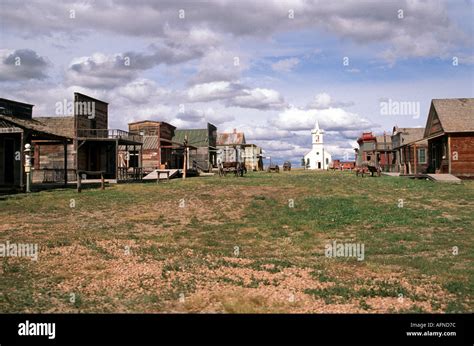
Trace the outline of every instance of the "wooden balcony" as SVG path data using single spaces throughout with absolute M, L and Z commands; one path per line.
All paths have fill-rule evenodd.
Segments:
M 143 144 L 143 137 L 137 133 L 133 133 L 117 129 L 78 129 L 76 135 L 77 139 L 84 140 L 118 140 L 122 143 L 135 144 Z

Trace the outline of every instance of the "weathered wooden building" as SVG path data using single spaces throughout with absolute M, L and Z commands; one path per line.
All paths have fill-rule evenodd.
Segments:
M 217 128 L 212 124 L 208 123 L 206 129 L 180 129 L 176 130 L 171 142 L 178 143 L 183 146 L 187 137 L 187 145 L 191 150 L 188 151 L 187 169 L 193 168 L 199 170 L 207 172 L 218 166 L 217 165 Z M 181 169 L 183 168 L 183 157 L 182 150 L 176 149 L 175 156 L 176 161 L 172 163 L 170 168 Z
M 258 171 L 263 171 L 263 159 L 262 148 L 254 144 L 245 144 L 243 145 L 244 149 L 244 160 L 245 166 L 247 170 Z
M 25 145 L 37 142 L 47 141 L 54 142 L 58 147 L 58 153 L 57 160 L 60 161 L 63 169 L 62 178 L 65 183 L 67 183 L 67 177 L 68 151 L 72 144 L 72 139 L 57 132 L 46 124 L 32 117 L 33 109 L 33 105 L 11 100 L 0 98 L 0 190 L 5 191 L 18 191 L 23 189 L 26 183 L 25 160 Z M 31 153 L 33 167 L 38 164 L 38 154 L 35 152 Z
M 448 173 L 456 176 L 460 178 L 474 178 L 474 98 L 460 98 L 458 99 L 434 99 L 432 100 L 424 133 L 424 139 L 428 141 L 429 166 L 428 171 L 431 173 Z
M 177 152 L 180 148 L 179 144 L 173 143 L 172 139 L 173 139 L 176 127 L 165 122 L 147 120 L 145 121 L 134 122 L 128 124 L 130 132 L 137 133 L 141 135 L 143 139 L 142 160 L 142 164 L 144 173 L 149 173 L 155 169 L 163 169 L 178 165 L 178 160 L 177 155 L 182 156 L 182 152 L 178 154 Z
M 356 155 L 356 165 L 360 167 L 365 164 L 368 164 L 379 168 L 383 171 L 391 171 L 395 163 L 392 146 L 391 136 L 384 134 L 379 136 L 375 136 L 370 132 L 364 132 L 357 140 L 359 148 L 355 149 Z
M 78 172 L 86 178 L 97 178 L 96 174 L 102 173 L 104 178 L 114 180 L 127 180 L 133 178 L 139 178 L 141 174 L 141 153 L 142 139 L 140 135 L 114 129 L 108 129 L 108 103 L 101 101 L 80 93 L 74 93 L 73 116 L 37 117 L 32 116 L 33 105 L 4 99 L 0 99 L 0 185 L 24 186 L 24 145 L 28 143 L 32 145 L 32 183 L 65 183 L 76 180 Z M 130 165 L 131 160 L 122 165 L 118 155 L 122 151 L 134 151 L 139 153 L 135 165 Z M 11 160 L 11 152 L 15 153 L 15 159 Z
M 245 151 L 244 146 L 246 142 L 245 136 L 243 132 L 239 132 L 235 129 L 230 133 L 219 133 L 217 137 L 217 162 L 239 162 L 244 163 L 244 159 Z
M 395 164 L 392 168 L 391 172 L 398 172 L 402 174 L 423 174 L 427 172 L 428 168 L 428 145 L 427 141 L 423 139 L 424 133 L 424 128 L 400 128 L 396 126 L 393 128 L 392 139 L 392 144 L 394 152 L 394 156 Z

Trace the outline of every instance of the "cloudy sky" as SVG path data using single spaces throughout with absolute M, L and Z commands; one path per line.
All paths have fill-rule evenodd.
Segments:
M 280 162 L 287 158 L 298 164 L 311 145 L 310 131 L 317 119 L 326 132 L 325 141 L 334 158 L 351 157 L 357 136 L 364 130 L 391 131 L 393 126 L 424 126 L 431 98 L 473 97 L 473 4 L 472 0 L 444 1 L 379 1 L 242 0 L 236 1 L 153 1 L 149 0 L 123 1 L 36 1 L 0 0 L 0 96 L 34 104 L 34 115 L 56 115 L 56 103 L 72 99 L 75 90 L 109 102 L 109 127 L 127 129 L 127 122 L 149 119 L 168 122 L 180 128 L 198 128 L 211 121 L 221 131 L 244 130 L 248 142 L 253 142 L 263 147 L 267 155 Z M 420 106 L 420 113 L 382 112 L 381 103 L 411 102 Z

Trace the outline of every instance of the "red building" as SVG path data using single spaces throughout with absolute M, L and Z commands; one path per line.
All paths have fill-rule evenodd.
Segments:
M 332 167 L 333 169 L 346 170 L 350 170 L 354 169 L 356 164 L 355 161 L 347 161 L 333 160 L 332 163 Z
M 385 133 L 379 136 L 374 136 L 372 132 L 364 132 L 358 140 L 359 148 L 355 149 L 356 153 L 356 166 L 371 165 L 371 166 L 380 167 L 384 171 L 390 171 L 395 163 L 394 160 L 394 155 L 392 145 L 391 136 Z
M 459 99 L 433 99 L 431 105 L 424 133 L 424 139 L 428 141 L 429 165 L 428 172 L 433 173 L 447 173 L 452 174 L 460 178 L 474 178 L 474 98 L 461 98 Z

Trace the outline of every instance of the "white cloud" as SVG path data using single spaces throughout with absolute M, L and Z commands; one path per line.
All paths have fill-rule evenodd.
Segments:
M 353 102 L 343 102 L 334 100 L 328 93 L 323 92 L 316 95 L 313 101 L 308 104 L 307 108 L 318 109 L 324 109 L 334 107 L 332 108 L 348 107 L 353 105 Z
M 251 141 L 256 140 L 264 140 L 285 139 L 289 139 L 294 135 L 290 131 L 286 130 L 281 130 L 272 126 L 273 127 L 265 126 L 255 126 L 245 125 L 238 128 L 245 133 L 246 139 Z
M 232 107 L 250 108 L 263 110 L 282 109 L 286 104 L 281 94 L 275 90 L 263 88 L 248 88 L 240 84 L 226 81 L 217 81 L 215 82 L 205 83 L 192 86 L 187 92 L 189 102 L 195 102 L 214 101 L 218 100 L 224 102 L 225 106 Z
M 119 96 L 124 97 L 132 102 L 137 103 L 145 103 L 149 102 L 152 97 L 155 101 L 158 98 L 162 98 L 167 95 L 169 95 L 169 91 L 161 88 L 158 88 L 155 82 L 151 80 L 142 78 L 133 81 L 123 86 L 117 88 L 116 92 Z
M 237 83 L 233 83 L 226 81 L 217 81 L 213 82 L 205 83 L 195 85 L 188 90 L 187 94 L 190 102 L 196 102 L 209 101 L 223 99 L 227 99 L 233 97 L 238 93 L 241 88 Z
M 252 108 L 264 110 L 273 109 L 281 109 L 286 106 L 284 99 L 278 91 L 270 89 L 260 88 L 256 88 L 252 89 L 243 89 L 242 94 L 234 97 L 230 100 L 228 104 L 232 106 L 236 106 L 244 108 Z
M 135 37 L 168 38 L 175 46 L 168 45 L 163 51 L 164 59 L 170 62 L 189 58 L 188 43 L 194 47 L 216 45 L 220 42 L 219 35 L 228 34 L 237 37 L 270 37 L 274 34 L 290 30 L 326 30 L 329 34 L 358 43 L 385 43 L 387 48 L 381 56 L 391 59 L 410 57 L 442 57 L 455 47 L 466 42 L 472 42 L 468 32 L 462 32 L 449 16 L 447 8 L 449 2 L 408 0 L 383 2 L 365 1 L 325 1 L 277 0 L 261 2 L 252 0 L 185 3 L 185 19 L 179 19 L 177 6 L 172 2 L 154 3 L 147 0 L 103 2 L 77 3 L 67 3 L 36 1 L 20 6 L 14 1 L 3 0 L 2 5 L 2 19 L 5 29 L 16 32 L 23 36 L 52 35 L 60 33 L 73 36 L 86 35 L 93 30 L 97 32 L 109 32 Z M 471 4 L 467 1 L 462 5 L 457 5 L 457 11 L 472 11 Z M 71 30 L 71 20 L 68 15 L 71 8 L 77 12 L 74 21 L 75 30 Z M 293 20 L 285 20 L 289 8 L 296 12 Z M 170 28 L 178 27 L 188 34 L 170 32 Z M 404 9 L 403 17 L 399 18 L 399 9 Z M 198 56 L 203 51 L 191 49 Z M 177 52 L 171 52 L 176 47 Z
M 345 111 L 341 108 L 315 109 L 302 109 L 295 107 L 291 107 L 286 109 L 277 116 L 277 118 L 272 120 L 270 123 L 280 129 L 284 129 L 294 131 L 308 130 L 314 127 L 316 120 L 318 120 L 321 128 L 328 131 L 341 131 L 363 129 L 368 128 L 371 124 L 370 122 L 357 114 Z
M 271 65 L 272 69 L 277 72 L 291 72 L 300 62 L 301 61 L 297 58 L 290 58 L 286 59 L 283 59 Z

